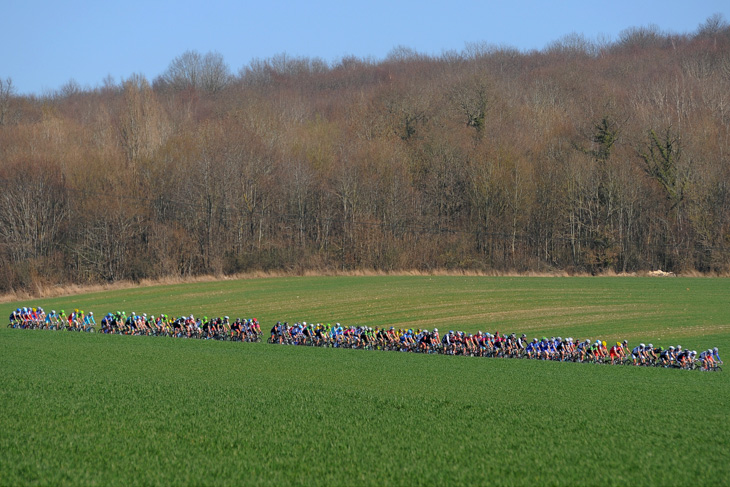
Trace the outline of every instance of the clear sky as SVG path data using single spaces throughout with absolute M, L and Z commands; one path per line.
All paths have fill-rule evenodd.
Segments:
M 19 94 L 41 94 L 58 89 L 73 78 L 84 88 L 98 87 L 109 74 L 117 82 L 135 73 L 142 74 L 151 80 L 163 72 L 172 60 L 187 50 L 218 51 L 235 74 L 253 59 L 265 59 L 284 53 L 293 57 L 320 58 L 330 62 L 349 56 L 382 60 L 394 47 L 403 46 L 427 55 L 439 55 L 445 51 L 462 51 L 468 43 L 483 42 L 514 47 L 524 51 L 544 48 L 547 44 L 571 33 L 583 34 L 590 40 L 602 39 L 615 40 L 625 28 L 657 25 L 661 30 L 676 33 L 691 33 L 712 14 L 719 13 L 730 22 L 730 0 L 613 0 L 606 2 L 583 0 L 455 0 L 371 0 L 367 1 L 327 0 L 292 1 L 278 0 L 239 1 L 145 0 L 4 0 L 0 5 L 0 78 L 11 77 Z

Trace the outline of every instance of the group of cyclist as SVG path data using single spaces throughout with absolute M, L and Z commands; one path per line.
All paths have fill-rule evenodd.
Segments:
M 128 316 L 125 311 L 109 312 L 99 321 L 98 332 L 112 334 L 162 336 L 255 342 L 260 340 L 261 333 L 260 326 L 256 318 L 248 319 L 237 318 L 232 322 L 228 316 L 209 318 L 205 316 L 196 318 L 192 315 L 173 318 L 166 314 L 150 315 L 132 312 Z M 93 332 L 97 331 L 97 325 L 92 312 L 85 314 L 83 310 L 76 309 L 67 316 L 63 309 L 58 313 L 53 309 L 49 314 L 40 307 L 36 308 L 19 308 L 11 313 L 9 326 L 19 328 L 37 328 L 55 330 L 67 330 Z
M 63 309 L 58 312 L 52 310 L 47 314 L 42 307 L 23 307 L 12 311 L 9 318 L 9 326 L 21 328 L 42 328 L 56 330 L 93 331 L 96 323 L 93 312 L 86 313 L 82 310 L 76 309 L 67 314 Z
M 698 355 L 696 351 L 683 350 L 681 345 L 666 348 L 643 343 L 631 348 L 626 340 L 616 343 L 609 348 L 605 341 L 577 340 L 571 337 L 545 337 L 528 339 L 526 335 L 492 333 L 480 331 L 474 334 L 451 330 L 441 335 L 438 328 L 421 330 L 355 326 L 343 326 L 339 323 L 331 324 L 299 322 L 290 325 L 286 322 L 277 322 L 270 330 L 269 343 L 399 351 L 485 357 L 502 357 L 644 366 L 658 366 L 691 369 L 716 370 L 722 363 L 717 347 L 703 351 Z
M 642 343 L 631 348 L 627 341 L 617 342 L 609 347 L 605 341 L 577 340 L 571 337 L 545 337 L 528 339 L 526 335 L 477 332 L 473 334 L 453 330 L 440 334 L 438 328 L 421 330 L 372 327 L 300 322 L 290 325 L 286 322 L 277 322 L 270 330 L 269 343 L 399 351 L 485 357 L 503 357 L 645 366 L 658 366 L 690 369 L 717 370 L 723 363 L 716 347 L 701 351 L 683 349 L 681 345 L 666 348 Z M 172 317 L 165 314 L 150 315 L 119 311 L 107 313 L 100 321 L 98 331 L 109 334 L 160 336 L 258 342 L 261 336 L 260 324 L 256 318 L 248 319 L 237 318 L 233 321 L 227 316 L 213 318 L 189 316 Z M 23 307 L 12 311 L 9 320 L 9 327 L 95 332 L 97 327 L 93 313 L 74 308 L 68 315 L 64 310 L 46 312 L 40 307 Z

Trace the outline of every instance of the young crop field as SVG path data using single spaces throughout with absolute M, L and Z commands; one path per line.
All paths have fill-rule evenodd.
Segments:
M 102 485 L 153 484 L 341 485 L 651 485 L 726 484 L 730 476 L 730 430 L 726 426 L 730 401 L 728 372 L 711 373 L 649 368 L 302 347 L 162 338 L 11 329 L 0 329 L 0 484 Z M 0 305 L 5 319 L 16 306 L 40 305 L 47 309 L 84 308 L 100 316 L 109 311 L 258 317 L 265 334 L 276 320 L 337 322 L 401 327 L 496 331 L 638 341 L 698 348 L 717 346 L 724 357 L 730 345 L 730 281 L 722 279 L 578 278 L 504 278 L 431 276 L 272 278 L 138 288 Z

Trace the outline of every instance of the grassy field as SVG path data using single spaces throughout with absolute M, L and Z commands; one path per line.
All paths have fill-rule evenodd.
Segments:
M 0 484 L 124 485 L 129 484 L 372 485 L 530 485 L 682 485 L 701 483 L 726 486 L 730 477 L 730 431 L 727 427 L 730 386 L 727 374 L 395 353 L 1 329 L 0 334 Z M 452 329 L 504 331 L 640 341 L 696 347 L 719 346 L 722 354 L 730 344 L 730 281 L 717 279 L 564 278 L 404 277 L 277 278 L 130 289 L 0 306 L 4 316 L 21 304 L 42 304 L 46 309 L 82 307 L 99 315 L 113 310 L 259 317 L 264 330 L 276 320 L 300 320 Z

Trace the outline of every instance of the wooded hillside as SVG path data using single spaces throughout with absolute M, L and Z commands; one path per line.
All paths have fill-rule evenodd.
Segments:
M 474 45 L 435 57 L 396 47 L 382 62 L 348 57 L 334 63 L 282 55 L 252 62 L 233 75 L 219 54 L 188 52 L 173 60 L 165 74 L 150 82 L 141 75 L 88 90 L 71 81 L 56 93 L 40 96 L 17 96 L 9 78 L 0 83 L 0 291 L 29 288 L 38 283 L 97 282 L 181 275 L 224 274 L 255 270 L 418 270 L 443 269 L 592 272 L 649 270 L 730 272 L 730 26 L 715 16 L 689 35 L 666 34 L 653 27 L 627 29 L 616 42 L 600 45 L 571 34 L 540 51 L 524 52 L 505 47 Z

